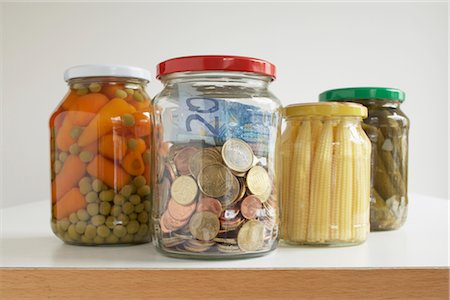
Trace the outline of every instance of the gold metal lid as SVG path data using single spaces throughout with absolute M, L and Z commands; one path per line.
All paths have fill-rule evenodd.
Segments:
M 329 102 L 320 102 L 316 103 L 302 103 L 289 105 L 285 107 L 283 111 L 285 117 L 315 116 L 352 116 L 366 118 L 368 113 L 367 109 L 365 106 L 355 103 Z

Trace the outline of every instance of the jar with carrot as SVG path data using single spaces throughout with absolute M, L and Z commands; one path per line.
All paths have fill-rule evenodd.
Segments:
M 51 223 L 53 232 L 66 243 L 84 245 L 126 244 L 148 242 L 151 238 L 149 222 L 151 207 L 150 191 L 151 181 L 150 167 L 152 159 L 152 153 L 150 137 L 152 133 L 150 117 L 152 112 L 151 100 L 145 90 L 150 78 L 150 73 L 146 70 L 134 67 L 114 65 L 84 65 L 70 68 L 65 73 L 64 77 L 69 86 L 69 90 L 50 118 L 51 179 L 52 205 Z

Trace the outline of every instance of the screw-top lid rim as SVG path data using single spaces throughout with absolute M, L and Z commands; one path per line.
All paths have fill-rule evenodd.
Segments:
M 368 111 L 366 107 L 360 104 L 354 103 L 328 102 L 315 102 L 313 103 L 301 103 L 289 105 L 284 108 L 284 116 L 288 118 L 291 117 L 321 116 L 341 116 L 358 117 L 367 118 Z
M 148 70 L 141 68 L 132 66 L 111 64 L 88 64 L 84 65 L 78 65 L 67 69 L 64 73 L 64 79 L 66 82 L 70 80 L 75 78 L 94 77 L 119 77 L 140 79 L 149 82 L 151 78 L 151 74 Z
M 405 99 L 405 92 L 399 89 L 386 87 L 352 87 L 348 88 L 331 89 L 323 92 L 319 95 L 319 101 L 336 101 L 357 100 L 376 99 L 385 100 L 389 100 L 403 102 Z

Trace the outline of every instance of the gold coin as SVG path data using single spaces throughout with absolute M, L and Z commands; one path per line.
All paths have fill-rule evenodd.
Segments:
M 260 198 L 262 202 L 266 201 L 270 195 L 272 189 L 271 184 L 270 178 L 267 172 L 263 167 L 259 166 L 255 166 L 250 169 L 247 175 L 246 183 L 247 181 L 247 186 L 251 193 L 258 196 L 262 196 Z
M 206 166 L 202 169 L 198 175 L 197 181 L 200 188 L 203 193 L 208 196 L 215 198 L 221 197 L 225 195 L 232 187 L 231 183 L 234 177 L 231 173 L 228 168 L 221 164 L 214 164 Z
M 239 231 L 237 239 L 239 248 L 244 251 L 256 251 L 262 248 L 264 241 L 264 224 L 257 220 L 250 220 L 243 225 Z
M 230 139 L 226 141 L 222 148 L 222 157 L 226 165 L 231 169 L 239 173 L 245 172 L 251 168 L 253 164 L 254 155 L 252 150 L 250 146 L 242 140 L 236 139 Z
M 195 199 L 197 195 L 198 189 L 197 185 L 195 181 L 192 177 L 188 176 L 180 176 L 175 179 L 172 184 L 171 189 L 171 193 L 172 197 L 178 204 L 183 205 L 188 205 L 192 203 Z
M 218 217 L 213 213 L 205 211 L 201 212 L 198 212 L 193 215 L 190 220 L 189 225 L 189 229 L 192 235 L 197 239 L 203 241 L 209 241 L 215 238 L 219 231 L 220 227 L 220 223 Z
M 192 156 L 189 160 L 188 164 L 188 168 L 190 172 L 193 176 L 197 178 L 201 170 L 205 167 L 212 164 L 222 163 L 222 159 L 220 154 L 214 149 L 216 148 L 206 148 L 199 150 L 194 154 Z
M 227 192 L 225 194 L 220 200 L 222 204 L 223 207 L 225 207 L 236 201 L 241 194 L 242 193 L 241 186 L 238 179 L 235 176 L 231 175 L 232 176 L 228 182 L 229 188 Z M 244 191 L 245 193 L 245 189 L 244 187 Z

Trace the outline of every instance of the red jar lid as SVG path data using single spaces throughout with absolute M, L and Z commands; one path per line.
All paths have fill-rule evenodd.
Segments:
M 204 71 L 228 71 L 247 72 L 260 74 L 272 77 L 274 80 L 276 76 L 276 69 L 275 65 L 267 61 L 261 59 L 248 57 L 219 55 L 206 55 L 204 56 L 190 56 L 174 58 L 162 62 L 157 65 L 157 74 L 156 78 L 169 74 L 177 72 Z

